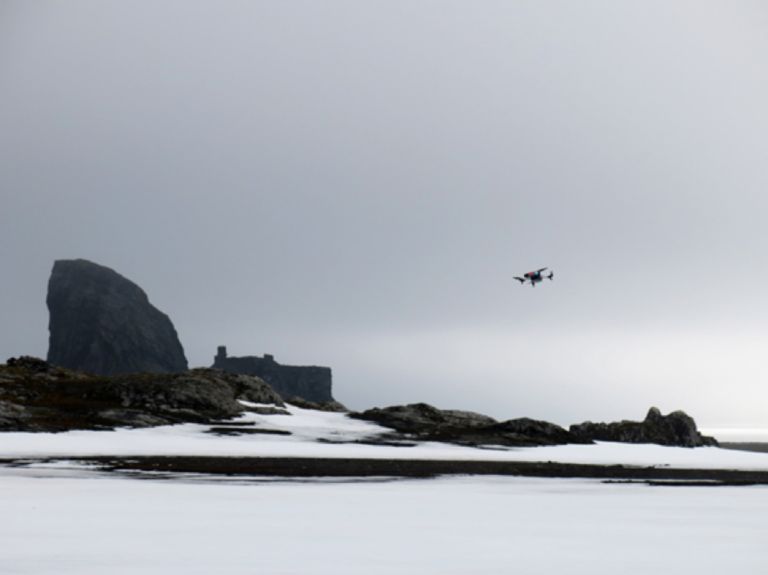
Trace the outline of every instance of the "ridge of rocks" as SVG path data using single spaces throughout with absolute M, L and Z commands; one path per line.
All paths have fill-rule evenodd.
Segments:
M 284 405 L 282 399 L 262 380 L 253 376 L 231 374 L 206 368 L 170 374 L 146 373 L 111 376 L 98 376 L 55 366 L 37 358 L 11 358 L 6 365 L 0 365 L 0 431 L 64 431 L 74 429 L 111 429 L 115 427 L 146 427 L 188 422 L 207 423 L 237 416 L 248 410 L 239 400 L 262 404 Z
M 674 411 L 665 416 L 661 412 L 657 407 L 651 407 L 643 421 L 624 421 L 609 423 L 601 423 L 587 422 L 570 426 L 570 432 L 583 440 L 598 441 L 609 441 L 629 443 L 651 443 L 663 445 L 693 447 L 717 445 L 717 441 L 711 437 L 703 436 L 698 430 L 694 419 L 681 410 Z
M 385 439 L 390 440 L 407 440 L 440 441 L 472 446 L 490 445 L 503 446 L 534 446 L 589 442 L 573 435 L 561 427 L 551 423 L 527 418 L 514 419 L 500 422 L 488 416 L 468 411 L 454 410 L 441 410 L 424 402 L 383 408 L 375 408 L 350 415 L 355 418 L 372 421 L 395 431 Z

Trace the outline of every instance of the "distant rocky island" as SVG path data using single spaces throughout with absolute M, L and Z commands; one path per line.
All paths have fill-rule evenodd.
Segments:
M 183 348 L 171 319 L 151 304 L 144 290 L 112 269 L 83 259 L 55 261 L 48 286 L 47 303 L 50 314 L 48 362 L 53 365 L 98 375 L 116 375 L 134 373 L 178 373 L 186 371 L 189 366 Z M 331 368 L 316 366 L 289 366 L 278 364 L 271 355 L 238 357 L 228 357 L 224 346 L 220 346 L 212 367 L 232 373 L 257 376 L 266 381 L 283 397 L 319 403 L 333 403 Z
M 212 368 L 189 369 L 181 342 L 169 317 L 155 308 L 139 286 L 107 267 L 81 259 L 55 261 L 46 300 L 50 311 L 50 344 L 47 361 L 32 357 L 10 358 L 0 369 L 0 431 L 64 431 L 76 429 L 112 429 L 116 427 L 147 427 L 187 422 L 212 424 L 233 419 L 247 411 L 288 414 L 282 408 L 285 401 L 312 409 L 347 411 L 332 396 L 331 368 L 318 366 L 290 366 L 279 364 L 272 355 L 229 357 L 225 346 L 219 346 Z M 402 446 L 421 441 L 438 441 L 470 446 L 533 446 L 610 441 L 692 447 L 718 444 L 714 439 L 700 435 L 693 419 L 680 410 L 666 415 L 651 407 L 644 420 L 607 423 L 584 422 L 565 429 L 549 422 L 522 418 L 499 421 L 486 415 L 460 410 L 442 410 L 425 403 L 369 409 L 349 416 L 377 423 L 388 430 L 370 442 Z

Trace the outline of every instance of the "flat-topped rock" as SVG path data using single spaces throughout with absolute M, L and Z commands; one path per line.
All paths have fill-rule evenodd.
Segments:
M 255 375 L 270 384 L 274 390 L 286 400 L 295 403 L 308 402 L 312 409 L 320 409 L 334 411 L 345 411 L 344 406 L 334 400 L 332 393 L 332 373 L 330 367 L 316 366 L 299 366 L 285 365 L 278 363 L 272 355 L 234 357 L 228 356 L 226 346 L 219 346 L 212 367 L 233 373 Z

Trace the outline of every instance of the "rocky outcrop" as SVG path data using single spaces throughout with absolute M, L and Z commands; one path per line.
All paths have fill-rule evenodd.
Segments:
M 234 373 L 254 375 L 263 379 L 268 383 L 286 400 L 298 399 L 318 404 L 329 404 L 328 408 L 333 409 L 344 408 L 340 404 L 336 403 L 332 395 L 332 376 L 330 368 L 318 366 L 292 366 L 279 364 L 272 355 L 267 354 L 263 357 L 255 356 L 229 357 L 225 346 L 220 345 L 212 367 Z
M 232 374 L 210 369 L 198 369 L 172 374 L 133 374 L 113 376 L 97 376 L 53 366 L 36 358 L 10 359 L 6 365 L 0 365 L 0 430 L 35 431 L 61 431 L 73 429 L 107 429 L 120 426 L 143 427 L 186 422 L 209 423 L 234 417 L 248 410 L 239 400 L 260 404 L 283 405 L 282 399 L 264 381 L 252 376 Z
M 197 369 L 171 374 L 126 374 L 114 376 L 99 376 L 57 367 L 35 357 L 11 358 L 6 365 L 0 365 L 0 431 L 61 431 L 73 429 L 109 429 L 121 426 L 142 427 L 187 422 L 216 425 L 210 432 L 231 434 L 272 433 L 268 430 L 246 430 L 248 423 L 227 421 L 249 410 L 262 414 L 286 414 L 282 398 L 264 381 L 258 377 L 209 369 Z M 409 447 L 420 441 L 439 441 L 471 446 L 537 446 L 605 441 L 691 447 L 717 445 L 716 440 L 701 435 L 693 419 L 680 410 L 665 416 L 656 408 L 651 408 L 643 422 L 625 421 L 613 423 L 582 423 L 567 430 L 549 422 L 524 418 L 498 421 L 488 416 L 468 411 L 442 410 L 424 403 L 369 409 L 349 416 L 381 424 L 392 431 L 354 442 Z M 304 408 L 317 409 L 315 404 L 298 401 Z
M 442 429 L 471 429 L 496 424 L 496 420 L 488 416 L 468 411 L 448 410 L 441 410 L 431 405 L 424 403 L 412 404 L 370 409 L 361 413 L 352 414 L 352 417 L 371 421 L 403 433 L 419 434 L 436 432 Z
M 552 423 L 524 418 L 499 422 L 488 416 L 472 412 L 455 410 L 441 410 L 424 403 L 371 409 L 361 413 L 352 414 L 351 417 L 375 422 L 396 431 L 383 439 L 440 441 L 476 446 L 489 445 L 512 446 L 531 446 L 589 442 L 573 435 L 564 429 Z
M 701 435 L 693 419 L 683 411 L 674 411 L 666 416 L 662 415 L 658 408 L 652 406 L 643 422 L 625 421 L 609 423 L 599 423 L 587 422 L 570 426 L 570 433 L 585 440 L 607 441 L 633 443 L 650 443 L 673 446 L 696 447 L 700 446 L 717 445 L 717 441 L 713 438 Z
M 82 259 L 56 261 L 48 285 L 47 303 L 50 313 L 48 362 L 67 368 L 105 375 L 139 372 L 165 373 L 186 371 L 187 361 L 175 329 L 169 318 L 150 303 L 144 291 L 137 285 L 110 269 Z

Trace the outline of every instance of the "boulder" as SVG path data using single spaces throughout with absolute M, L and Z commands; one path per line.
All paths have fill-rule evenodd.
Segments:
M 571 433 L 585 440 L 589 440 L 634 443 L 652 443 L 661 445 L 691 447 L 706 446 L 717 446 L 717 441 L 713 438 L 701 435 L 692 417 L 681 411 L 675 411 L 664 417 L 657 407 L 652 407 L 648 412 L 645 419 L 641 422 L 624 420 L 619 422 L 607 423 L 584 422 L 570 427 Z
M 48 285 L 47 303 L 50 313 L 48 362 L 63 367 L 103 375 L 139 372 L 164 373 L 186 371 L 187 361 L 175 329 L 169 318 L 150 303 L 144 291 L 138 286 L 111 269 L 82 259 L 56 261 Z

